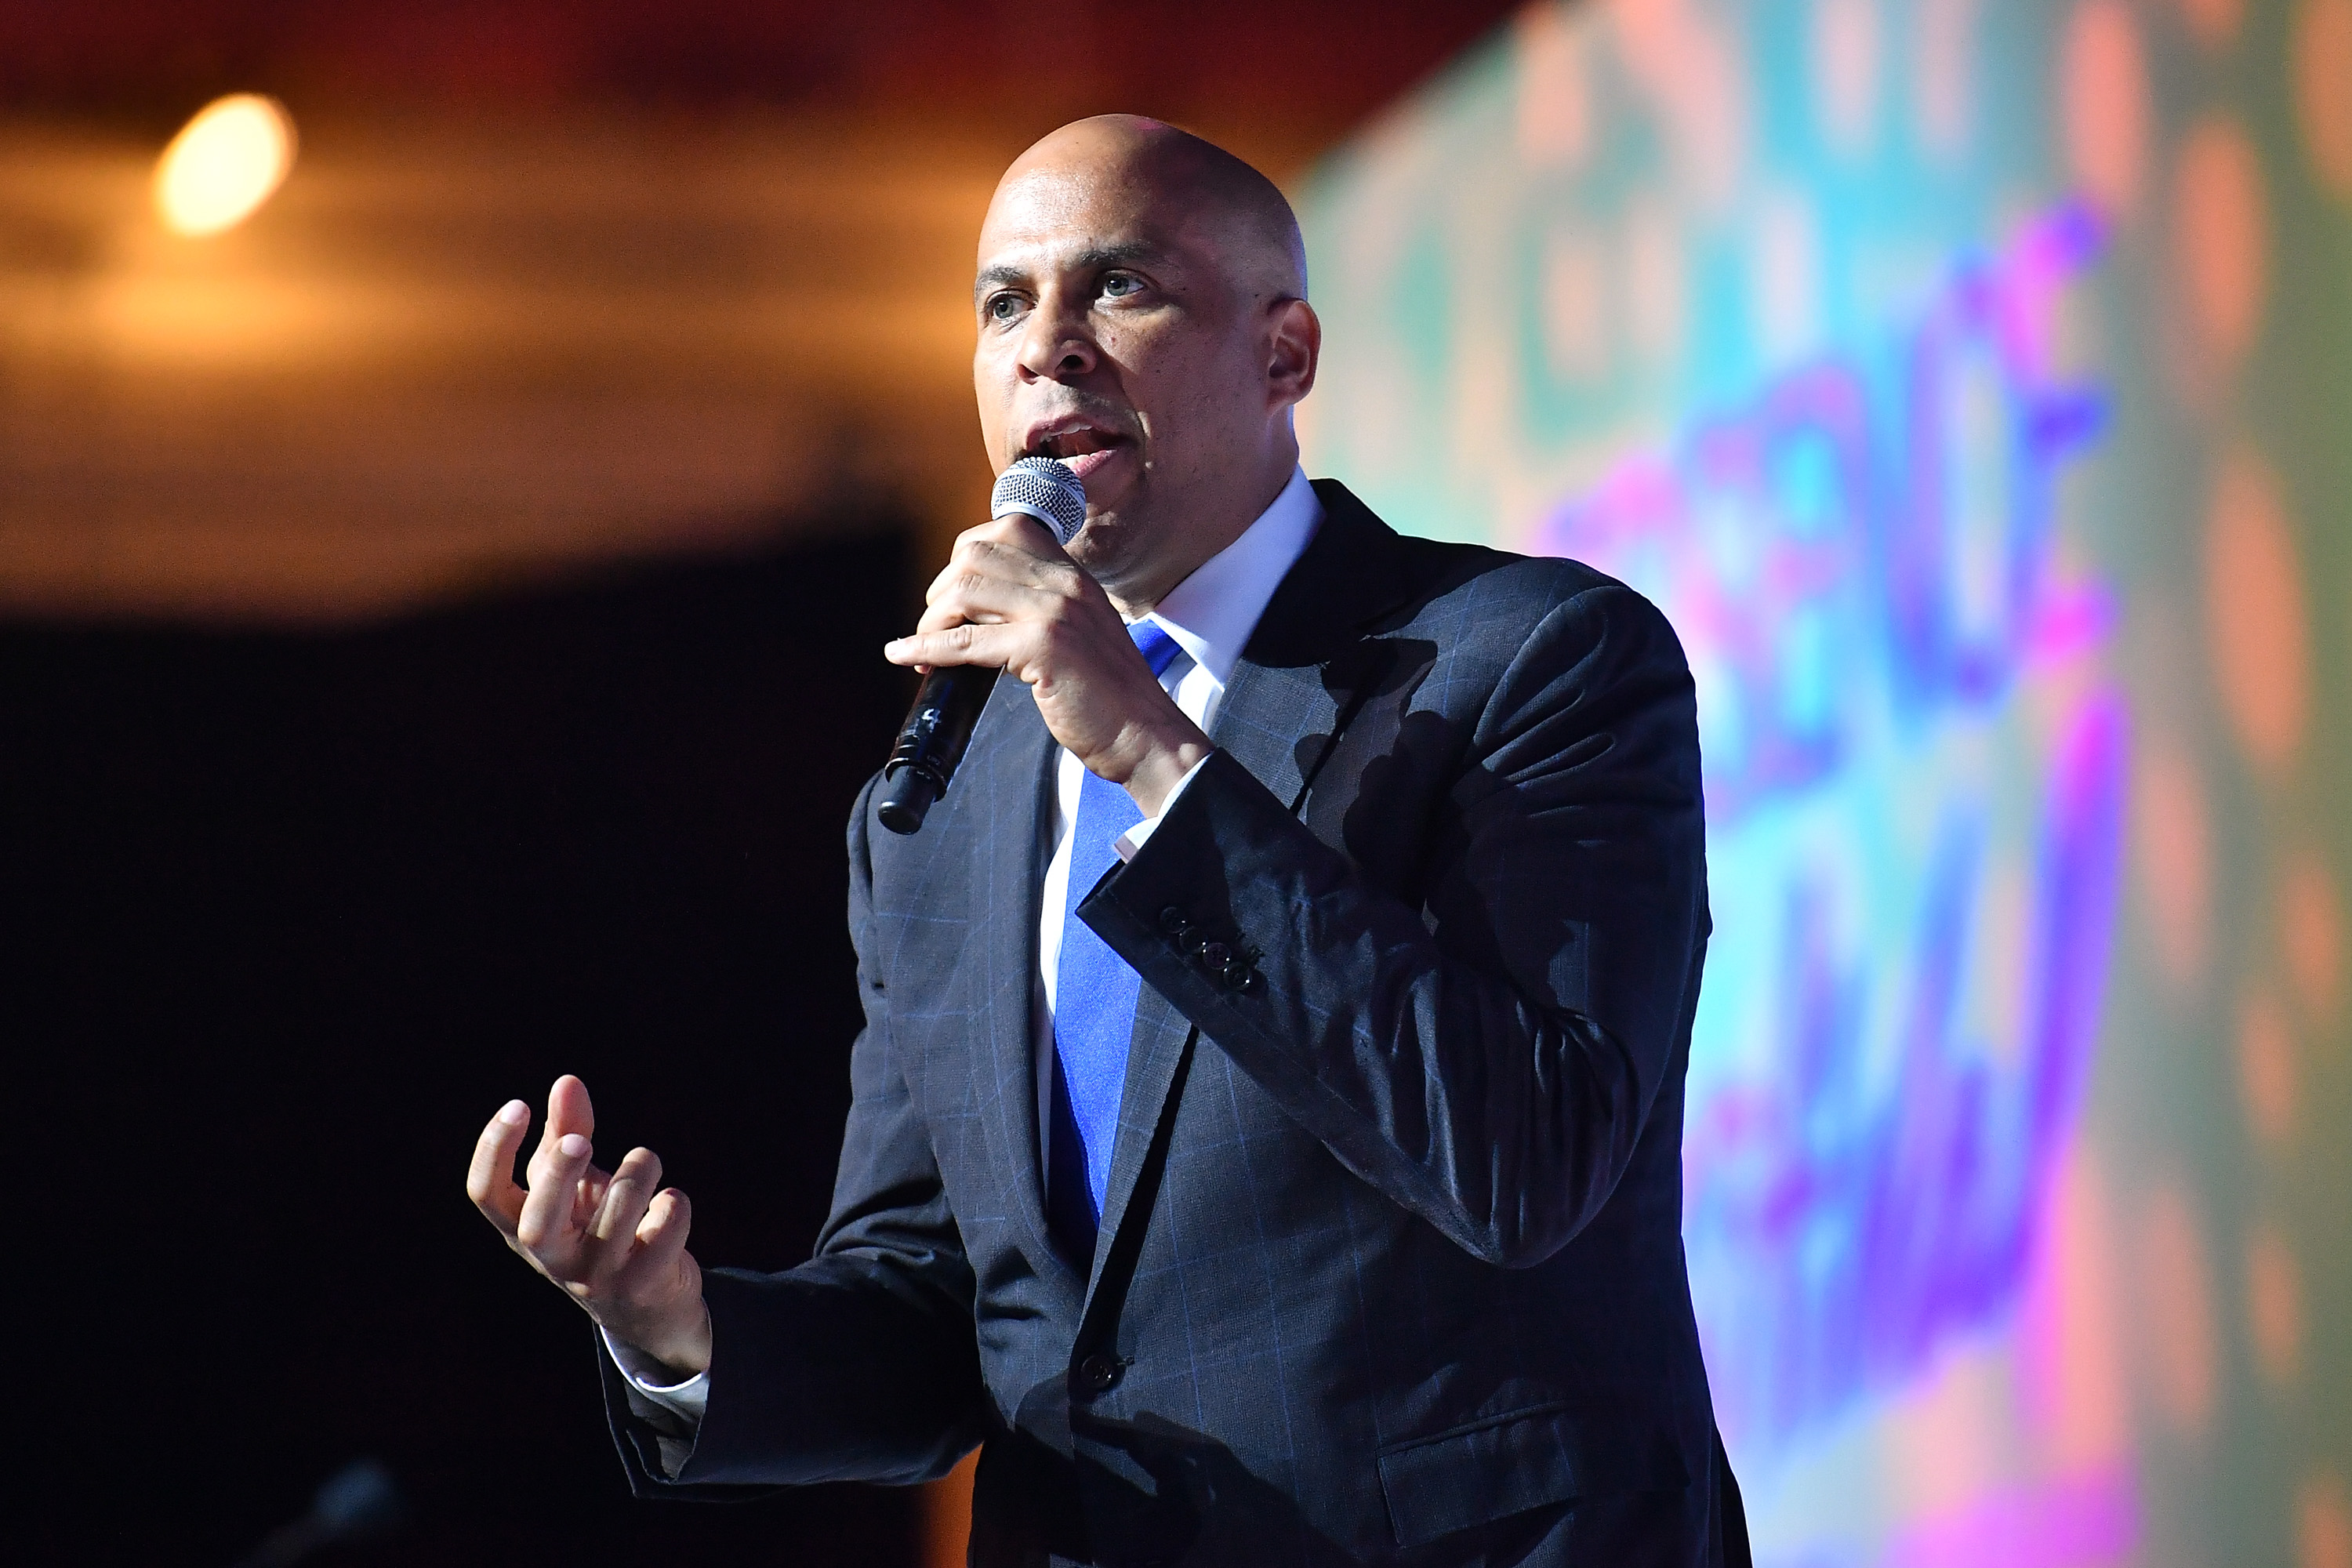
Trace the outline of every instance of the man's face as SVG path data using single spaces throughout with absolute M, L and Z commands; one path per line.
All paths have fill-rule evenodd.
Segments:
M 1219 488 L 1220 474 L 1248 465 L 1265 443 L 1274 405 L 1267 382 L 1264 311 L 1234 279 L 1214 236 L 1186 221 L 1185 208 L 1131 164 L 1110 160 L 1017 170 L 999 190 L 981 235 L 974 374 L 984 437 L 996 470 L 1024 455 L 1051 455 L 1069 464 L 1087 488 L 1089 522 L 1070 552 L 1108 586 L 1144 572 Z

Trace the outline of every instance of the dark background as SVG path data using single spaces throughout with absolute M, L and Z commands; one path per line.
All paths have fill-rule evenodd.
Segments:
M 358 1457 L 387 1463 L 412 1502 L 400 1535 L 320 1562 L 432 1563 L 905 1563 L 954 1552 L 955 1489 L 817 1489 L 724 1509 L 632 1502 L 603 1426 L 586 1321 L 507 1251 L 462 1195 L 461 1169 L 486 1118 L 571 1069 L 596 1094 L 603 1158 L 648 1143 L 696 1200 L 694 1248 L 704 1260 L 781 1267 L 806 1256 L 829 1195 L 856 1020 L 841 829 L 912 685 L 878 657 L 984 485 L 958 310 L 936 342 L 917 301 L 962 298 L 986 173 L 1076 114 L 1131 108 L 1190 122 L 1286 179 L 1513 9 L 1507 1 L 982 0 L 434 0 L 374 11 L 313 0 L 0 0 L 0 310 L 29 310 L 34 330 L 0 333 L 0 1019 L 21 1220 L 9 1230 L 17 1461 L 0 1549 L 12 1562 L 229 1563 Z M 205 241 L 165 237 L 146 207 L 149 160 L 207 98 L 236 89 L 279 95 L 304 132 L 288 190 L 242 228 Z M 830 517 L 845 459 L 731 478 L 815 418 L 892 461 L 879 512 Z M 284 342 L 204 291 L 255 310 L 287 294 L 336 312 L 333 331 Z M 863 203 L 783 175 L 870 169 Z M 846 323 L 830 337 L 778 329 L 813 300 Z M 100 307 L 119 296 L 155 306 L 134 331 Z
M 856 790 L 885 751 L 908 686 L 877 650 L 908 618 L 908 533 L 883 519 L 847 542 L 678 566 L 459 607 L 376 629 L 292 636 L 23 624 L 0 628 L 0 877 L 8 914 L 0 979 L 18 1170 L 27 1179 L 9 1273 L 18 1310 L 11 1395 L 22 1444 L 6 1531 L 16 1562 L 230 1563 L 353 1457 L 380 1457 L 411 1493 L 413 1523 L 383 1545 L 322 1554 L 321 1563 L 904 1562 L 919 1530 L 911 1492 L 826 1487 L 730 1508 L 632 1503 L 603 1426 L 585 1319 L 507 1251 L 463 1196 L 461 1173 L 479 1125 L 509 1096 L 541 1105 L 556 1072 L 582 1072 L 598 1099 L 600 1158 L 649 1143 L 697 1202 L 694 1247 L 703 1258 L 782 1266 L 807 1255 L 828 1195 L 857 1007 L 844 921 L 843 826 Z

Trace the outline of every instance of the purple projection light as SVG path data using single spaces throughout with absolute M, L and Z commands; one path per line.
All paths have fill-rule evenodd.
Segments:
M 2052 309 L 2061 286 L 2095 257 L 2102 234 L 2088 209 L 2068 205 L 2029 225 L 2000 257 L 1960 264 L 1891 355 L 1893 395 L 1876 400 L 1863 367 L 1839 359 L 1795 369 L 1740 409 L 1702 423 L 1672 455 L 1631 460 L 1549 520 L 1536 543 L 1620 574 L 1658 600 L 1684 637 L 1698 679 L 1711 844 L 1719 888 L 1779 888 L 1779 904 L 1747 908 L 1780 934 L 1777 972 L 1710 973 L 1698 1049 L 1735 1065 L 1695 1079 L 1686 1144 L 1685 1232 L 1719 1415 L 1729 1437 L 1766 1450 L 1917 1377 L 1952 1336 L 1993 1322 L 2017 1300 L 2079 1108 L 2095 1042 L 2118 879 L 2128 727 L 2121 697 L 2093 668 L 2114 616 L 2103 584 L 2063 581 L 2052 558 L 2054 487 L 2101 427 L 2101 399 L 2052 373 Z M 2001 807 L 1991 777 L 1954 763 L 2000 739 L 2041 757 L 2038 801 Z M 1990 1038 L 1968 1005 L 1996 942 L 2017 955 L 2005 1027 Z M 2025 887 L 1998 902 L 1994 869 L 2013 862 Z

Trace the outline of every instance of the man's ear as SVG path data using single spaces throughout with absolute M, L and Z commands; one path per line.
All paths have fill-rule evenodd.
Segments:
M 1307 300 L 1294 297 L 1276 300 L 1269 306 L 1268 382 L 1269 397 L 1277 407 L 1294 405 L 1305 399 L 1314 385 L 1318 363 L 1321 333 L 1319 320 Z

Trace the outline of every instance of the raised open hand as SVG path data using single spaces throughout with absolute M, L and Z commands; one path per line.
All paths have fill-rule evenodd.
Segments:
M 551 1086 L 544 1133 L 525 1171 L 526 1186 L 513 1181 L 514 1162 L 529 1127 L 530 1110 L 523 1100 L 510 1101 L 490 1120 L 478 1140 L 466 1184 L 468 1195 L 516 1253 L 566 1292 L 614 1336 L 686 1374 L 709 1370 L 711 1339 L 698 1264 L 686 1248 L 691 1210 L 686 1194 L 675 1188 L 660 1188 L 661 1162 L 649 1149 L 633 1148 L 610 1174 L 593 1163 L 593 1110 L 583 1080 L 567 1073 Z

